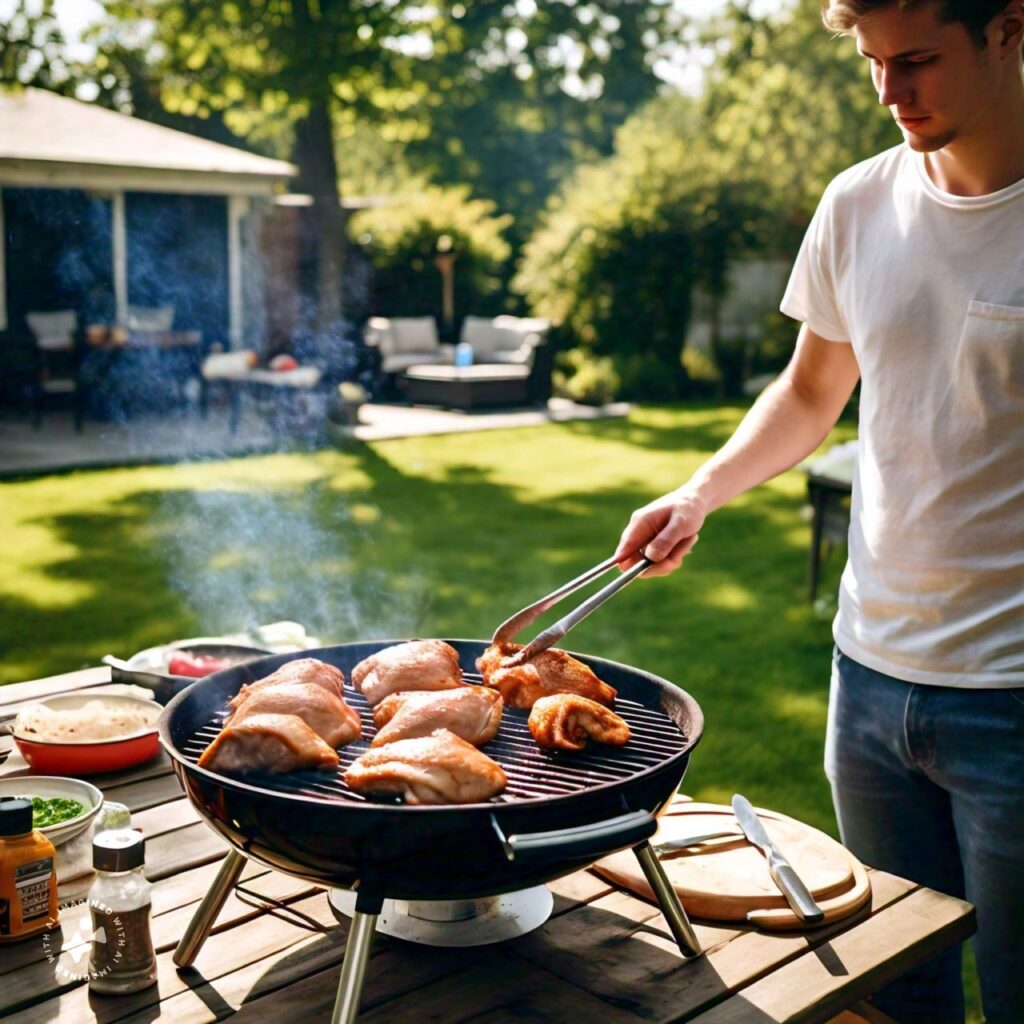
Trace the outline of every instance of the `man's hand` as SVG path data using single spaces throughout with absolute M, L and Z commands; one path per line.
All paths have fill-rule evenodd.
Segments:
M 666 575 L 676 570 L 696 543 L 707 513 L 703 501 L 684 487 L 668 493 L 634 512 L 621 536 L 615 555 L 621 569 L 625 570 L 637 563 L 642 555 L 658 563 L 644 572 L 645 577 Z

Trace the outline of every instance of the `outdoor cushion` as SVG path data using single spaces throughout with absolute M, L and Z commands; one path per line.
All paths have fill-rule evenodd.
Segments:
M 438 349 L 423 351 L 402 352 L 383 356 L 381 367 L 382 373 L 399 373 L 417 364 L 434 363 L 447 363 L 452 361 L 452 346 L 438 346 Z
M 382 352 L 389 354 L 416 352 L 428 352 L 437 350 L 439 342 L 436 325 L 433 317 L 390 318 L 390 339 L 393 347 L 391 352 L 386 352 L 382 345 Z
M 258 361 L 255 351 L 247 349 L 226 352 L 212 353 L 206 357 L 202 364 L 201 373 L 204 378 L 209 380 L 226 379 L 240 379 L 246 377 Z
M 479 361 L 495 360 L 499 362 L 532 363 L 533 349 L 545 340 L 546 334 L 550 327 L 550 321 L 538 318 L 524 318 L 508 315 L 502 315 L 492 319 L 467 315 L 463 324 L 461 339 L 472 345 L 475 359 Z
M 464 320 L 460 339 L 472 346 L 475 359 L 483 359 L 492 353 L 517 347 L 520 340 L 496 325 L 494 319 L 469 315 Z
M 127 316 L 127 326 L 129 330 L 157 332 L 170 330 L 173 324 L 175 312 L 175 306 L 155 307 L 142 307 L 129 305 Z
M 35 312 L 26 314 L 26 320 L 39 348 L 48 351 L 55 351 L 73 348 L 73 336 L 77 323 L 77 314 L 72 310 L 52 312 Z

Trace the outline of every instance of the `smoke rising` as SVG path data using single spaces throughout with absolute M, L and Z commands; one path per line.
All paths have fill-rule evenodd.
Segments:
M 259 490 L 192 490 L 168 493 L 152 523 L 169 565 L 169 585 L 183 596 L 206 634 L 232 633 L 281 619 L 294 619 L 328 643 L 414 635 L 426 605 L 416 581 L 396 580 L 368 563 L 369 540 L 365 528 L 354 522 L 338 492 L 313 484 L 283 491 Z

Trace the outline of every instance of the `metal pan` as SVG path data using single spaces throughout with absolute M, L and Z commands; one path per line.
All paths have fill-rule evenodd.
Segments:
M 229 660 L 233 667 L 264 657 L 272 653 L 268 648 L 222 642 L 215 639 L 199 638 L 147 649 L 139 652 L 126 661 L 107 654 L 101 661 L 111 667 L 112 682 L 132 684 L 144 687 L 152 691 L 154 700 L 165 706 L 177 694 L 197 681 L 196 677 L 170 674 L 166 669 L 168 659 L 174 652 L 182 652 L 197 656 L 214 657 Z

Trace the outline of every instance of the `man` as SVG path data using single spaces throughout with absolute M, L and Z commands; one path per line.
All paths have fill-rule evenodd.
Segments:
M 634 513 L 616 551 L 625 569 L 643 552 L 658 563 L 647 575 L 674 572 L 695 542 L 706 516 L 735 496 L 792 466 L 819 446 L 861 380 L 859 462 L 853 493 L 848 563 L 841 583 L 825 761 L 843 840 L 861 860 L 945 892 L 966 896 L 977 908 L 976 956 L 988 1024 L 1024 1023 L 1024 77 L 1021 56 L 1024 2 L 999 0 L 824 0 L 825 25 L 852 35 L 870 67 L 875 88 L 903 131 L 904 144 L 843 172 L 827 189 L 803 243 L 781 310 L 803 323 L 791 364 L 752 408 L 732 438 L 686 484 Z M 898 1020 L 934 1024 L 964 1020 L 958 948 L 877 994 L 876 1004 Z

